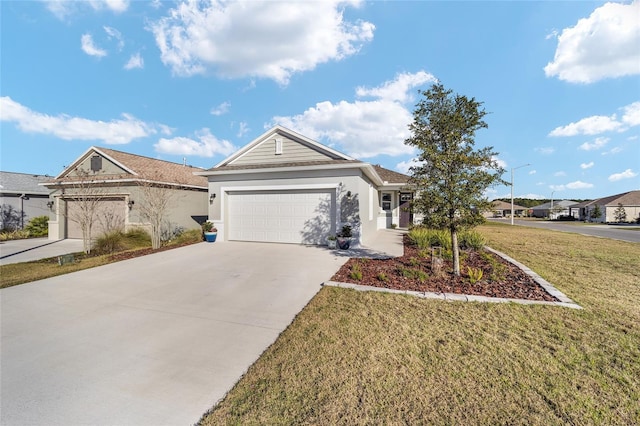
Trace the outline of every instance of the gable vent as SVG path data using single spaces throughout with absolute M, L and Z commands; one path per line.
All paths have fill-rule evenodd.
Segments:
M 102 168 L 102 157 L 98 155 L 96 155 L 91 157 L 91 164 L 90 166 L 92 171 L 96 172 L 101 170 Z
M 283 152 L 283 140 L 280 138 L 276 138 L 275 141 L 275 155 L 281 155 Z

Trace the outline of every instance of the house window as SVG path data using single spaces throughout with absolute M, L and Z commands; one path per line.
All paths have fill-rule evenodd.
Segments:
M 390 193 L 383 193 L 382 196 L 382 209 L 386 211 L 390 211 L 391 210 L 392 194 Z
M 278 138 L 279 139 L 275 139 L 275 154 L 277 155 L 281 155 L 283 152 L 283 143 L 282 139 Z

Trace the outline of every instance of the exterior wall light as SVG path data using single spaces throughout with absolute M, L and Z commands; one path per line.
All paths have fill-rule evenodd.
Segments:
M 47 204 L 48 208 L 51 210 L 53 210 L 54 202 L 52 201 L 48 201 Z
M 132 209 L 135 203 L 133 200 L 131 200 L 128 202 L 128 206 L 129 210 L 133 210 Z
M 212 204 L 215 198 L 216 198 L 216 194 L 214 193 L 212 193 L 209 198 L 210 205 L 211 204 Z

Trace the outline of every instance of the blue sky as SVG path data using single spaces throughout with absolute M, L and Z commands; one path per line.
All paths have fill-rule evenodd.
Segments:
M 395 1 L 247 2 L 181 2 L 98 0 L 79 2 L 43 1 L 0 1 L 1 30 L 0 99 L 1 170 L 56 175 L 91 146 L 101 146 L 147 156 L 209 168 L 278 123 L 357 158 L 398 171 L 406 171 L 416 153 L 404 145 L 418 93 L 437 81 L 458 93 L 484 102 L 489 128 L 477 133 L 477 146 L 493 146 L 507 172 L 515 170 L 515 197 L 547 198 L 595 198 L 640 188 L 640 3 L 570 2 L 399 2 Z M 491 189 L 489 197 L 509 196 L 508 185 Z

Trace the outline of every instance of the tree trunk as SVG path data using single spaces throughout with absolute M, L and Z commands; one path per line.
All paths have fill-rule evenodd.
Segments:
M 460 271 L 459 250 L 457 234 L 456 229 L 451 229 L 451 240 L 452 244 L 453 262 L 453 272 L 455 276 L 460 276 Z

